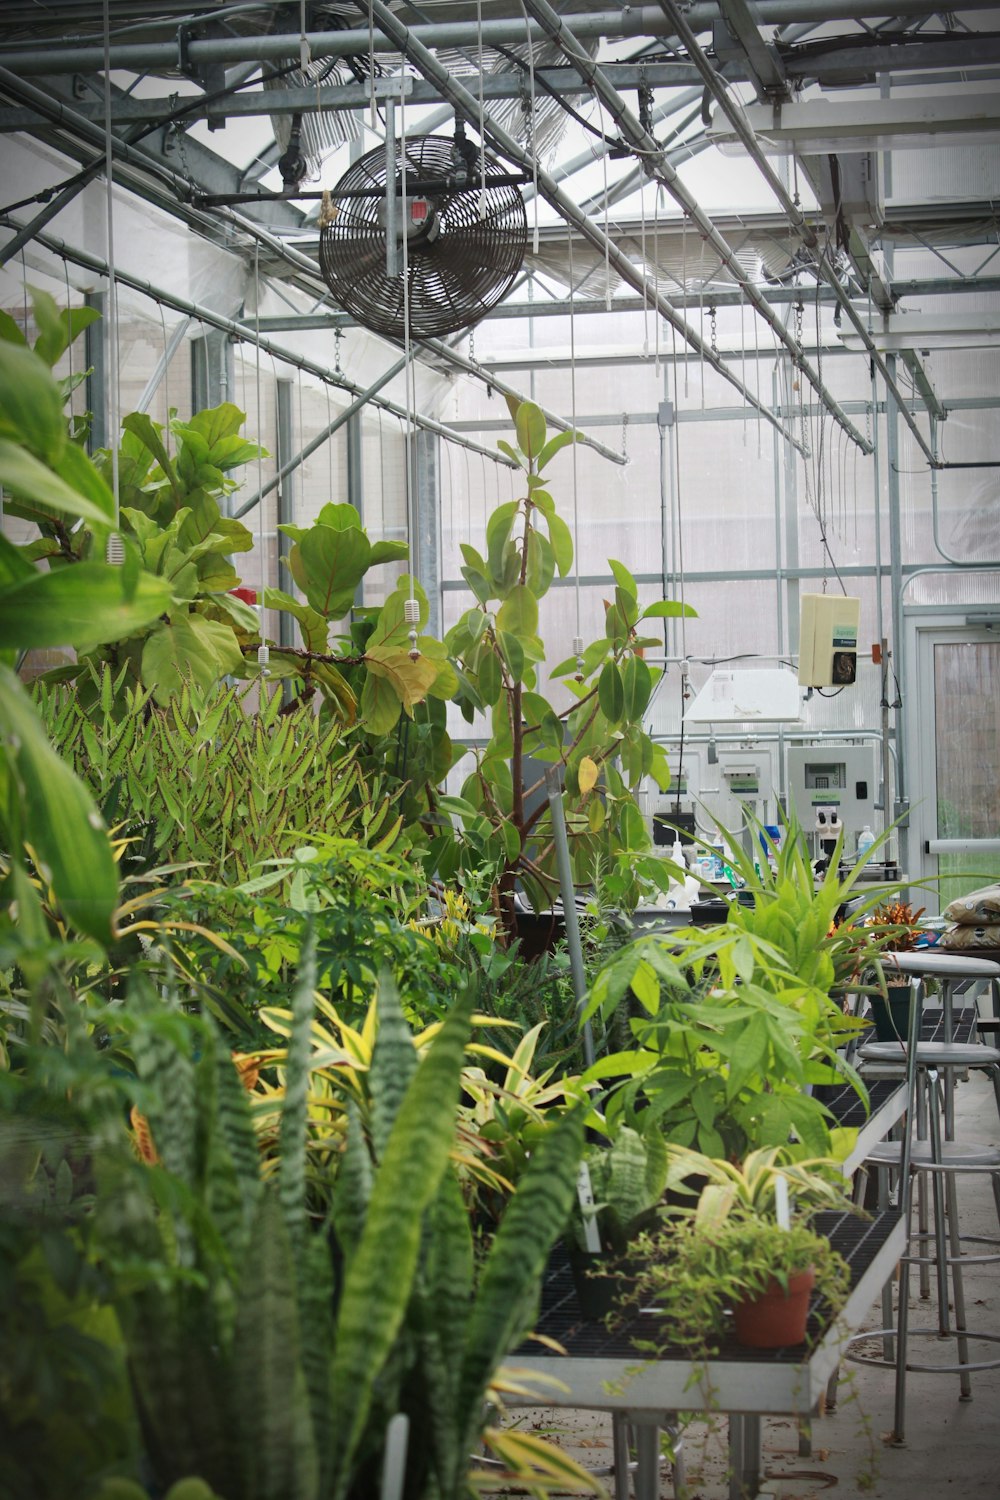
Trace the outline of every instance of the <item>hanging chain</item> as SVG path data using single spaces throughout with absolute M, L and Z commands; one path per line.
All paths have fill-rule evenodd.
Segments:
M 710 345 L 713 356 L 718 359 L 717 315 L 717 310 L 715 305 L 710 305 L 709 309 L 710 331 Z
M 339 376 L 342 374 L 341 355 L 342 329 L 338 327 L 334 332 L 335 360 L 335 373 Z

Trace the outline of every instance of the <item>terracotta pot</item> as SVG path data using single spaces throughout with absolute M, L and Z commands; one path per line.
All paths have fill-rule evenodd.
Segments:
M 810 1297 L 815 1283 L 815 1275 L 812 1266 L 789 1277 L 787 1293 L 775 1279 L 757 1299 L 738 1304 L 733 1308 L 737 1340 L 745 1346 L 756 1348 L 776 1348 L 801 1344 L 805 1339 Z

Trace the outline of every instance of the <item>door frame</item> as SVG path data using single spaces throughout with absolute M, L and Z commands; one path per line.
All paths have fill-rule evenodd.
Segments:
M 924 606 L 904 606 L 905 662 L 903 725 L 906 749 L 906 795 L 909 806 L 909 831 L 907 843 L 907 873 L 913 881 L 935 876 L 938 871 L 938 856 L 924 852 L 926 843 L 937 836 L 937 820 L 935 689 L 933 671 L 922 671 L 935 636 L 951 637 L 955 642 L 988 643 L 1000 640 L 1000 631 L 968 622 L 971 606 L 940 605 Z

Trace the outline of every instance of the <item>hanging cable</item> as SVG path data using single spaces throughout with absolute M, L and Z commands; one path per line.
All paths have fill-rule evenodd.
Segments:
M 584 671 L 582 627 L 581 621 L 578 485 L 578 445 L 574 438 L 572 445 L 572 485 L 573 509 L 575 636 L 573 646 L 577 667 L 577 679 L 582 680 Z M 576 404 L 575 283 L 572 226 L 567 223 L 568 260 L 569 272 L 570 364 L 571 414 L 572 429 L 575 435 L 577 417 Z
M 120 418 L 120 382 L 117 283 L 115 271 L 113 153 L 110 46 L 110 0 L 103 0 L 104 62 L 104 100 L 106 215 L 108 281 L 108 304 L 105 330 L 108 376 L 108 386 L 105 402 L 107 437 L 111 454 L 112 488 L 114 503 L 114 529 L 107 542 L 106 561 L 120 566 L 124 561 L 124 547 L 120 534 L 119 426 Z
M 532 162 L 533 217 L 532 254 L 537 257 L 539 253 L 539 202 L 538 179 L 537 114 L 534 62 L 534 48 L 531 36 L 529 20 L 524 0 L 520 0 L 520 6 L 527 34 L 527 52 L 530 106 L 530 147 Z
M 404 427 L 404 489 L 406 512 L 407 539 L 409 551 L 409 593 L 404 605 L 404 619 L 409 626 L 410 658 L 415 661 L 419 656 L 418 640 L 419 604 L 415 595 L 415 556 L 417 533 L 415 484 L 412 463 L 412 418 L 416 403 L 414 370 L 411 352 L 410 301 L 408 249 L 409 208 L 407 194 L 407 137 L 406 132 L 405 89 L 400 90 L 400 148 L 402 205 L 401 212 L 404 346 L 404 400 L 406 419 Z M 395 193 L 395 172 L 390 189 Z
M 482 0 L 476 0 L 477 38 L 478 66 L 477 70 L 478 86 L 478 102 L 479 116 L 478 125 L 480 141 L 480 193 L 478 211 L 480 221 L 484 221 L 487 213 L 486 192 L 485 123 L 484 74 L 482 16 Z
M 374 42 L 374 11 L 372 0 L 369 0 L 369 39 L 368 74 L 370 101 L 370 113 L 369 120 L 371 132 L 375 133 L 377 129 L 378 116 L 375 90 L 376 70 Z
M 329 382 L 324 382 L 328 434 L 327 441 L 328 465 L 328 499 L 332 500 L 334 489 L 333 456 L 333 435 L 328 432 L 332 424 L 332 413 L 330 387 Z
M 685 605 L 685 578 L 681 497 L 680 441 L 680 416 L 677 373 L 677 330 L 672 326 L 674 414 L 674 456 L 677 534 L 677 572 L 681 605 Z M 680 655 L 686 660 L 687 656 L 686 635 L 686 620 L 683 609 L 680 618 Z
M 69 364 L 69 413 L 72 426 L 74 390 L 73 378 L 74 374 L 73 345 L 74 340 L 70 338 L 67 348 L 67 352 Z M 66 305 L 67 325 L 70 326 L 70 318 L 71 296 L 68 260 L 63 259 L 66 296 Z
M 608 170 L 608 152 L 604 151 L 602 155 L 604 197 L 604 234 L 605 242 L 604 246 L 605 266 L 605 306 L 607 311 L 611 311 L 612 299 L 610 264 L 610 248 L 611 244 L 610 229 L 610 208 Z M 595 102 L 600 107 L 595 94 Z
M 170 415 L 169 392 L 169 365 L 170 361 L 168 340 L 166 331 L 165 312 L 162 302 L 157 303 L 159 312 L 164 351 L 163 381 L 165 416 L 163 439 L 165 448 L 169 455 L 170 447 Z
M 643 315 L 643 357 L 648 357 L 649 346 L 648 331 L 648 318 L 649 312 L 647 291 L 649 275 L 649 270 L 647 261 L 646 242 L 645 181 L 643 181 L 639 193 L 641 232 L 641 260 L 643 272 L 643 288 L 642 293 Z M 656 370 L 657 377 L 660 372 Z
M 254 324 L 256 367 L 255 393 L 256 397 L 257 478 L 259 494 L 263 489 L 261 370 L 260 313 L 259 241 L 254 242 Z M 261 640 L 258 647 L 257 658 L 261 677 L 266 678 L 269 673 L 269 649 L 263 640 L 263 630 L 265 571 L 264 500 L 260 501 L 258 508 L 258 537 L 260 592 L 257 605 Z

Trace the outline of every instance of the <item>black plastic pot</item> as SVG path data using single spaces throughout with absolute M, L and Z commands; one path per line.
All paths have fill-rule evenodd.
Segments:
M 637 1268 L 629 1259 L 605 1254 L 582 1251 L 574 1246 L 568 1246 L 567 1250 L 576 1294 L 582 1316 L 588 1321 L 601 1321 L 611 1312 L 617 1309 L 633 1287 Z
M 874 994 L 870 997 L 872 1013 L 878 1041 L 905 1041 L 908 1035 L 909 1013 L 911 994 L 909 985 L 889 985 L 887 989 L 887 1000 L 879 994 Z

